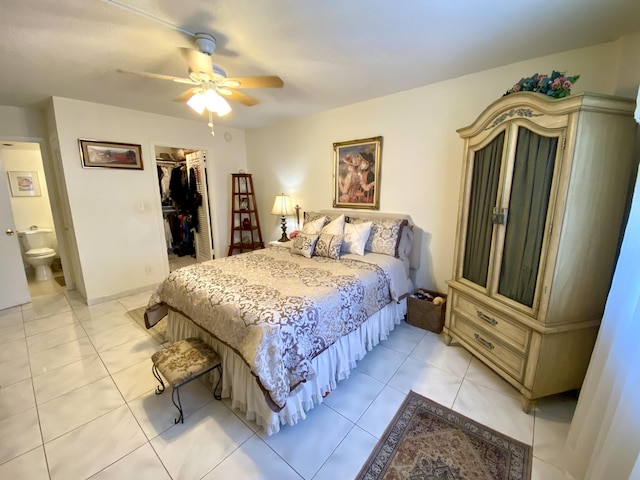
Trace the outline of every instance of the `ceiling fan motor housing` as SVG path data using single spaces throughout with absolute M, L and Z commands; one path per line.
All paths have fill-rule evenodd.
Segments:
M 216 45 L 216 39 L 212 35 L 205 33 L 196 33 L 195 36 L 194 41 L 200 52 L 210 55 L 215 51 Z

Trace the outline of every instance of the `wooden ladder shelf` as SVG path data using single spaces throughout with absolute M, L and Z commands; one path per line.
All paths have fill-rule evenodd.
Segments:
M 231 236 L 228 257 L 238 252 L 241 253 L 248 251 L 264 248 L 264 244 L 262 239 L 253 183 L 251 174 L 239 173 L 241 174 L 232 174 L 232 204 L 231 227 Z

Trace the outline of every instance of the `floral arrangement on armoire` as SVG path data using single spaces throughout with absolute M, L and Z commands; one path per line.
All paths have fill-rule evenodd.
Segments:
M 506 92 L 504 96 L 515 92 L 526 91 L 537 92 L 555 98 L 562 98 L 570 95 L 572 86 L 580 77 L 580 75 L 569 76 L 564 72 L 560 72 L 553 70 L 550 76 L 545 74 L 535 74 L 529 77 L 523 77 Z

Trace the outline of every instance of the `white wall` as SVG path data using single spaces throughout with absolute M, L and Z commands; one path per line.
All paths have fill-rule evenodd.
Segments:
M 623 96 L 635 98 L 638 91 L 638 85 L 640 77 L 640 32 L 632 35 L 628 35 L 622 38 L 618 43 L 620 55 L 619 56 L 619 68 L 617 77 L 616 94 Z
M 640 49 L 633 47 L 637 43 L 635 39 L 623 43 L 615 42 L 522 62 L 352 105 L 278 125 L 247 132 L 247 151 L 249 172 L 253 173 L 265 241 L 279 238 L 279 218 L 268 214 L 275 195 L 281 192 L 291 194 L 305 211 L 332 207 L 333 142 L 383 135 L 380 188 L 380 211 L 408 213 L 424 232 L 421 248 L 421 264 L 415 279 L 418 285 L 446 291 L 445 281 L 451 277 L 462 161 L 463 141 L 459 139 L 456 130 L 469 124 L 487 107 L 522 77 L 559 70 L 581 75 L 572 93 L 588 91 L 609 94 L 616 93 L 622 46 L 638 55 Z M 640 83 L 639 75 L 630 82 Z M 290 218 L 288 230 L 295 226 Z
M 229 233 L 230 174 L 246 167 L 246 158 L 244 134 L 241 130 L 217 127 L 216 136 L 212 137 L 205 121 L 191 121 L 69 99 L 53 97 L 53 109 L 81 267 L 87 301 L 93 303 L 149 287 L 162 281 L 168 273 L 168 267 L 154 151 L 155 145 L 171 145 L 208 151 L 208 167 L 209 192 L 212 205 L 214 240 L 217 253 L 225 251 L 224 245 Z M 141 144 L 144 170 L 130 170 L 82 168 L 78 145 L 78 138 Z M 232 133 L 232 141 L 224 140 L 224 132 Z
M 44 117 L 41 111 L 34 109 L 28 109 L 16 107 L 0 105 L 0 138 L 3 140 L 28 141 L 33 141 L 37 138 L 46 139 L 46 126 Z

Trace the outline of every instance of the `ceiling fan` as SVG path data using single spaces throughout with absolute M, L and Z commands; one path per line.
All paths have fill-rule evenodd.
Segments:
M 128 71 L 119 69 L 118 72 L 133 74 L 156 79 L 166 80 L 193 86 L 181 94 L 175 101 L 186 102 L 192 109 L 201 114 L 205 109 L 209 111 L 211 127 L 211 113 L 217 113 L 219 117 L 225 115 L 232 110 L 224 98 L 249 106 L 256 105 L 259 100 L 235 89 L 270 88 L 283 88 L 283 81 L 277 76 L 227 77 L 226 72 L 218 66 L 213 64 L 211 56 L 216 47 L 216 40 L 212 35 L 205 33 L 196 33 L 193 38 L 197 49 L 181 48 L 182 52 L 188 63 L 189 69 L 188 78 L 184 78 L 145 72 Z

